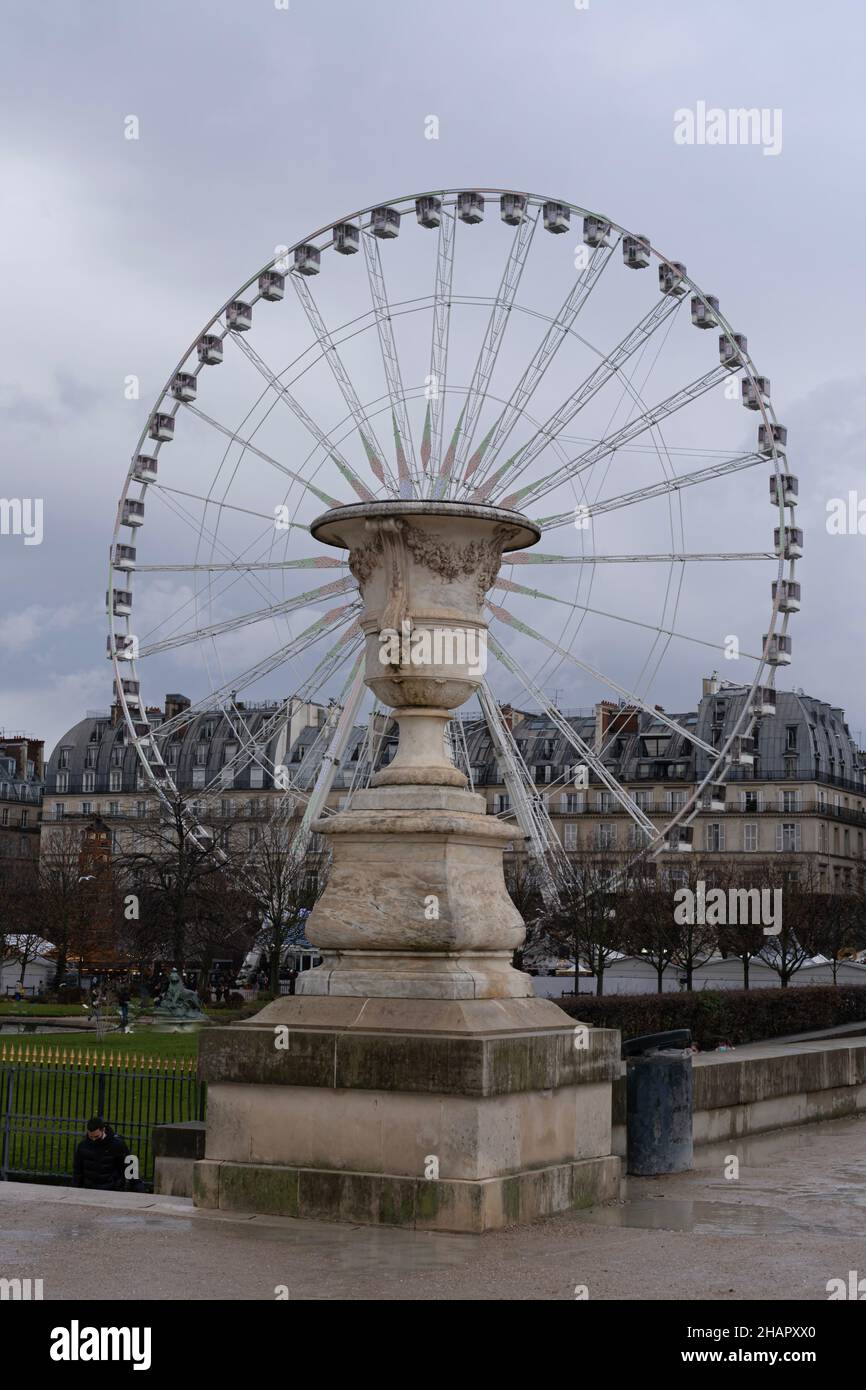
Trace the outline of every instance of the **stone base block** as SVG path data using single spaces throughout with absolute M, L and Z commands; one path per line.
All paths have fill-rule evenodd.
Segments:
M 482 1231 L 611 1198 L 620 1160 L 611 1158 L 611 1087 L 621 1068 L 618 1032 L 577 1025 L 548 1000 L 526 999 L 461 1001 L 298 997 L 274 1002 L 249 1023 L 214 1029 L 202 1036 L 198 1071 L 208 1085 L 207 1147 L 196 1166 L 195 1201 L 202 1206 L 446 1230 Z
M 195 1198 L 196 1206 L 355 1224 L 397 1226 L 411 1229 L 481 1234 L 573 1209 L 581 1209 L 619 1198 L 620 1160 L 611 1155 L 475 1181 L 414 1178 L 382 1173 L 349 1172 L 204 1159 L 195 1164 Z

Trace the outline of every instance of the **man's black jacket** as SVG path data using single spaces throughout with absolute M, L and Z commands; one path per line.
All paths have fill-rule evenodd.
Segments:
M 94 1140 L 86 1136 L 77 1146 L 74 1161 L 74 1186 L 88 1188 L 108 1190 L 123 1190 L 125 1186 L 124 1163 L 128 1150 L 124 1140 L 114 1132 L 110 1126 L 106 1126 L 105 1137 L 101 1140 Z

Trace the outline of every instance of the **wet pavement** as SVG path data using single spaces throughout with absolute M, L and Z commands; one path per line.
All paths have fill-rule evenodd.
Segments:
M 42 1278 L 45 1299 L 269 1299 L 286 1295 L 292 1300 L 572 1300 L 584 1285 L 591 1299 L 683 1299 L 826 1300 L 828 1279 L 866 1276 L 866 1121 L 865 1117 L 825 1122 L 699 1149 L 694 1172 L 665 1178 L 628 1179 L 625 1200 L 587 1213 L 568 1213 L 527 1228 L 478 1237 L 420 1233 L 195 1211 L 187 1200 L 138 1195 L 82 1193 L 71 1189 L 0 1183 L 0 1277 Z

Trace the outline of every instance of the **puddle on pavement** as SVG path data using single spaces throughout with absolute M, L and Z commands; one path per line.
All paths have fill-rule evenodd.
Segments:
M 600 1208 L 590 1213 L 582 1213 L 576 1218 L 588 1224 L 632 1228 L 653 1229 L 700 1234 L 732 1235 L 809 1232 L 815 1231 L 815 1223 L 783 1209 L 748 1203 L 741 1204 L 659 1197 L 628 1200 L 620 1206 Z M 840 1221 L 839 1226 L 832 1228 L 843 1232 L 849 1229 Z
M 308 1248 L 318 1256 L 328 1257 L 341 1272 L 359 1273 L 372 1270 L 412 1273 L 436 1272 L 449 1267 L 462 1268 L 478 1254 L 478 1237 L 443 1233 L 428 1233 L 343 1225 L 331 1225 L 297 1222 L 284 1226 L 231 1217 L 183 1218 L 146 1211 L 128 1212 L 89 1206 L 86 1216 L 64 1210 L 60 1203 L 53 1210 L 55 1218 L 49 1228 L 27 1227 L 23 1223 L 5 1231 L 0 1227 L 0 1249 L 6 1237 L 20 1241 L 25 1237 L 28 1247 L 53 1245 L 59 1237 L 74 1241 L 110 1240 L 112 1236 L 134 1238 L 139 1232 L 169 1231 L 192 1248 L 199 1233 L 213 1239 L 221 1234 L 234 1245 L 246 1241 L 260 1247 L 264 1242 L 287 1243 L 297 1249 Z
M 579 1214 L 577 1219 L 588 1224 L 726 1235 L 803 1233 L 848 1236 L 866 1234 L 866 1116 L 848 1117 L 741 1139 L 730 1139 L 695 1149 L 695 1166 L 691 1173 L 666 1177 L 626 1179 L 624 1203 Z M 740 1179 L 736 1182 L 725 1179 L 724 1169 L 732 1154 L 740 1160 Z M 850 1136 L 863 1141 L 863 1159 L 850 1159 Z M 714 1200 L 714 1193 L 725 1194 L 724 1199 Z M 838 1153 L 844 1142 L 844 1158 Z

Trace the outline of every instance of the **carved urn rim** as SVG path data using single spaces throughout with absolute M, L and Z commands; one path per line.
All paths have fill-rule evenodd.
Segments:
M 391 500 L 357 503 L 331 509 L 314 520 L 309 528 L 312 536 L 321 542 L 343 549 L 351 548 L 337 535 L 337 529 L 344 521 L 437 516 L 446 516 L 454 519 L 483 520 L 517 529 L 516 533 L 503 544 L 503 553 L 526 548 L 537 543 L 542 534 L 540 527 L 522 513 L 486 505 L 451 501 L 417 500 Z

